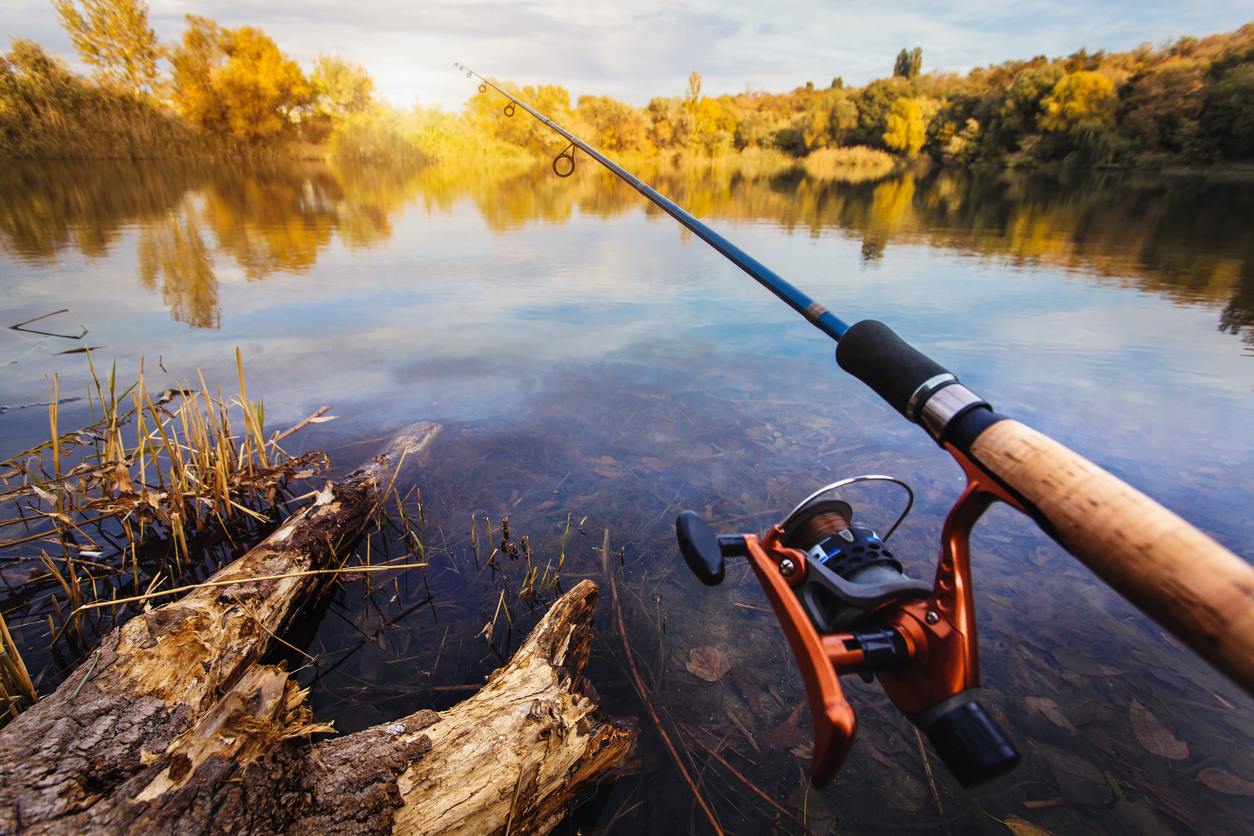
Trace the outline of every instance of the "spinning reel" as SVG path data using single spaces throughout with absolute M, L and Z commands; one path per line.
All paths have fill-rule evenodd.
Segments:
M 717 535 L 697 513 L 685 510 L 675 521 L 679 548 L 690 569 L 705 585 L 719 585 L 725 576 L 725 558 L 746 557 L 768 596 L 789 643 L 807 691 L 814 733 L 811 773 L 816 787 L 830 783 L 846 757 L 856 730 L 856 714 L 845 699 L 837 675 L 857 672 L 867 681 L 876 676 L 895 705 L 926 734 L 937 754 L 964 787 L 977 785 L 1010 771 L 1021 758 L 1015 747 L 975 699 L 979 676 L 968 545 L 971 526 L 997 494 L 973 479 L 946 519 L 934 583 L 910 578 L 886 543 L 913 505 L 913 494 L 907 484 L 889 476 L 865 475 L 830 483 L 809 496 L 764 534 Z M 899 485 L 907 494 L 906 506 L 884 536 L 854 520 L 853 508 L 834 494 L 841 488 L 871 480 Z

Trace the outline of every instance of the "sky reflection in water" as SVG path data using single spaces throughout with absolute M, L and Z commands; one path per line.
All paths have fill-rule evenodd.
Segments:
M 941 454 L 833 364 L 830 342 L 625 187 L 586 167 L 567 181 L 539 172 L 341 172 L 314 166 L 250 171 L 109 164 L 12 167 L 0 175 L 0 312 L 6 325 L 68 306 L 91 332 L 84 342 L 127 375 L 144 356 L 151 387 L 174 385 L 202 368 L 208 381 L 231 386 L 236 345 L 275 428 L 330 402 L 341 417 L 319 440 L 344 445 L 423 417 L 458 427 L 422 481 L 438 525 L 460 532 L 471 510 L 510 515 L 546 542 L 570 513 L 620 533 L 630 579 L 653 579 L 671 620 L 657 665 L 677 670 L 658 697 L 683 689 L 685 645 L 718 637 L 742 648 L 741 665 L 784 670 L 769 621 L 737 621 L 727 615 L 731 592 L 705 592 L 669 570 L 672 502 L 757 526 L 828 477 L 875 469 L 907 477 L 921 492 L 920 510 L 899 536 L 924 568 L 958 476 Z M 826 183 L 761 170 L 663 168 L 645 177 L 847 320 L 881 317 L 999 406 L 1108 466 L 1248 557 L 1253 540 L 1254 456 L 1248 437 L 1254 414 L 1254 198 L 1247 184 L 1168 177 L 1029 178 L 941 174 L 856 184 Z M 1022 780 L 1043 786 L 965 794 L 944 788 L 965 829 L 1000 829 L 969 805 L 1054 826 L 1143 830 L 1146 815 L 1167 828 L 1227 829 L 1251 807 L 1195 783 L 1207 766 L 1254 778 L 1250 748 L 1223 744 L 1254 730 L 1247 699 L 1175 648 L 1025 523 L 999 511 L 983 529 L 977 573 L 987 682 L 1009 723 L 1032 742 Z M 856 693 L 864 730 L 842 783 L 809 806 L 853 828 L 884 824 L 872 802 L 892 780 L 903 826 L 933 813 L 917 796 L 922 774 L 886 777 L 918 752 L 874 691 Z M 8 450 L 46 434 L 47 375 L 58 372 L 63 394 L 87 385 L 83 358 L 56 354 L 80 342 L 1 331 L 0 423 Z M 1183 764 L 1145 756 L 1127 722 L 1133 697 L 1172 722 L 1194 749 Z M 1129 798 L 1076 799 L 1071 752 L 1113 773 Z M 383 710 L 337 692 L 334 678 L 314 690 L 315 703 L 347 729 Z M 781 751 L 771 781 L 799 794 L 795 755 Z M 1061 706 L 1075 736 L 1041 713 L 1042 698 Z M 654 801 L 638 821 L 665 831 L 665 806 Z M 376 660 L 353 674 L 357 681 L 389 682 Z M 606 669 L 608 703 L 634 712 Z M 1054 798 L 1066 803 L 1026 813 L 1021 799 Z M 709 710 L 724 713 L 724 695 L 703 692 Z M 400 713 L 410 692 L 380 716 Z

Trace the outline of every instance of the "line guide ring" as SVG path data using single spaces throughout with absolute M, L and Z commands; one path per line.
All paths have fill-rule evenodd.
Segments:
M 554 157 L 552 164 L 552 169 L 555 175 L 564 178 L 571 176 L 574 172 L 575 168 L 575 162 L 574 153 L 577 147 L 572 142 L 567 148 Z M 558 163 L 563 160 L 567 163 Z

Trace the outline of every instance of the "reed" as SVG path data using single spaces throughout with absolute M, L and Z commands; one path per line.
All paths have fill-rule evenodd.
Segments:
M 807 175 L 817 180 L 847 182 L 862 182 L 881 178 L 893 172 L 896 166 L 896 159 L 886 152 L 864 146 L 849 146 L 847 147 L 824 148 L 813 151 L 802 160 L 801 165 Z
M 102 378 L 89 351 L 85 356 L 91 372 L 87 401 L 90 424 L 71 431 L 65 429 L 59 378 L 49 380 L 49 441 L 0 460 L 0 553 L 9 579 L 25 568 L 29 573 L 22 583 L 10 586 L 0 626 L 0 725 L 38 698 L 18 647 L 32 648 L 34 639 L 15 641 L 10 631 L 47 629 L 52 647 L 67 640 L 75 653 L 117 622 L 127 605 L 170 593 L 180 579 L 196 580 L 228 559 L 240 543 L 250 543 L 282 515 L 289 480 L 317 475 L 328 463 L 321 451 L 290 456 L 279 443 L 300 427 L 326 420 L 321 411 L 287 432 L 266 434 L 264 402 L 249 400 L 243 356 L 237 351 L 238 395 L 228 398 L 197 375 L 199 385 L 151 392 L 141 362 L 135 381 L 120 392 L 116 364 Z M 405 535 L 421 554 L 421 541 L 402 514 Z

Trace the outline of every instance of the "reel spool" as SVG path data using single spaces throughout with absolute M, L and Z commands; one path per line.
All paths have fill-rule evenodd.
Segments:
M 854 513 L 850 503 L 830 496 L 836 490 L 859 482 L 886 481 L 901 487 L 907 492 L 907 504 L 887 533 L 890 537 L 913 506 L 913 493 L 907 484 L 892 477 L 868 475 L 843 480 L 825 486 L 802 501 L 781 523 L 780 545 L 804 552 L 808 569 L 806 581 L 794 590 L 820 635 L 854 628 L 869 614 L 885 604 L 898 599 L 925 596 L 932 590 L 929 583 L 909 577 L 885 541 L 874 529 L 854 523 Z

